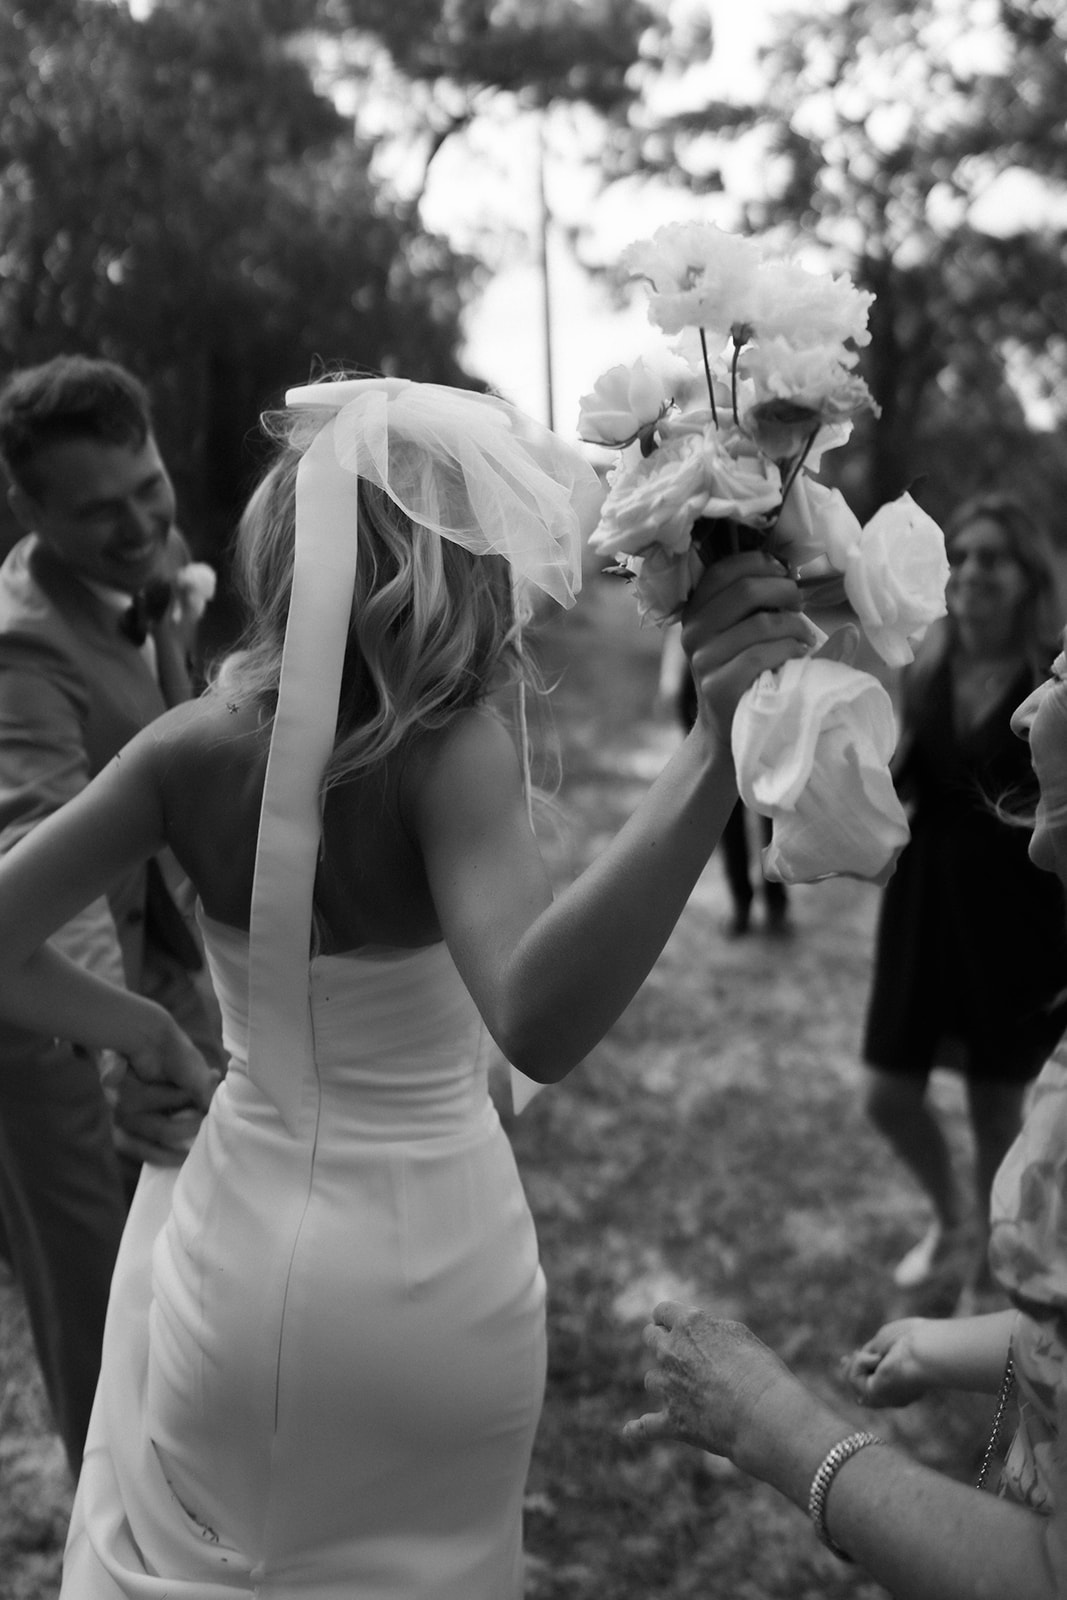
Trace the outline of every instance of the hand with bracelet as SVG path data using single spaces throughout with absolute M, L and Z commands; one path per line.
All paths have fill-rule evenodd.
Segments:
M 710 1312 L 666 1302 L 656 1306 L 644 1336 L 656 1359 L 644 1382 L 659 1408 L 625 1424 L 624 1437 L 635 1444 L 673 1438 L 725 1457 L 748 1474 L 773 1486 L 809 1515 L 820 1538 L 841 1558 L 856 1561 L 899 1600 L 971 1600 L 977 1595 L 1016 1600 L 1051 1600 L 1065 1591 L 1057 1588 L 1045 1543 L 1054 1524 L 1024 1507 L 994 1498 L 922 1465 L 817 1398 L 744 1324 L 715 1318 Z M 951 1324 L 928 1323 L 926 1338 L 898 1321 L 881 1357 L 901 1366 L 901 1387 L 918 1392 L 946 1380 Z M 960 1386 L 998 1389 L 1013 1312 L 961 1322 Z M 977 1384 L 984 1361 L 990 1377 Z M 856 1352 L 854 1372 L 864 1374 Z
M 1067 1054 L 1056 1052 L 1035 1083 L 1028 1116 L 993 1183 L 989 1259 L 994 1279 L 1019 1310 L 945 1321 L 907 1317 L 887 1324 L 843 1363 L 843 1374 L 859 1402 L 872 1407 L 907 1405 L 932 1388 L 952 1387 L 999 1395 L 994 1438 L 1011 1382 L 1019 1385 L 1019 1427 L 1002 1476 L 1002 1498 L 986 1494 L 924 1466 L 837 1413 L 809 1390 L 744 1326 L 669 1302 L 657 1306 L 644 1336 L 656 1359 L 645 1383 L 661 1408 L 626 1424 L 625 1434 L 632 1442 L 675 1438 L 728 1458 L 808 1512 L 820 1537 L 836 1554 L 855 1561 L 900 1600 L 1065 1600 L 1067 1583 L 1067 1231 Z M 1060 652 L 1046 681 L 1014 712 L 1012 729 L 1027 741 L 1040 792 L 1029 848 L 1031 861 L 1067 884 L 1067 653 Z M 992 1452 L 987 1448 L 980 1481 L 984 1481 Z

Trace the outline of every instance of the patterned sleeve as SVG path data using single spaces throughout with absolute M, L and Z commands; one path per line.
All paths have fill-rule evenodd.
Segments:
M 990 1261 L 996 1280 L 1020 1310 L 1012 1338 L 1019 1402 L 1019 1427 L 1005 1466 L 1004 1492 L 1048 1517 L 1048 1556 L 1057 1580 L 1057 1594 L 1067 1600 L 1067 1067 L 1058 1052 L 1037 1079 L 1025 1125 L 997 1173 L 992 1195 Z
M 1067 1387 L 1060 1387 L 1057 1397 L 1056 1420 L 1056 1438 L 1051 1454 L 1052 1485 L 1054 1504 L 1047 1537 L 1049 1562 L 1056 1581 L 1056 1594 L 1059 1600 L 1067 1600 Z

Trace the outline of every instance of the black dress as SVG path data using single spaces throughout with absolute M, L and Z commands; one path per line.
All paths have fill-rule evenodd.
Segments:
M 924 1077 L 934 1064 L 939 1042 L 949 1037 L 965 1045 L 964 1072 L 977 1080 L 1025 1083 L 1036 1075 L 1067 1027 L 1067 905 L 1059 879 L 1033 866 L 1028 857 L 1029 829 L 1010 825 L 995 814 L 991 803 L 1024 796 L 1031 808 L 1036 792 L 1027 744 L 1010 732 L 1010 715 L 1033 687 L 1025 666 L 991 713 L 962 738 L 954 730 L 950 668 L 946 657 L 930 672 L 913 673 L 905 688 L 901 763 L 895 775 L 900 796 L 909 810 L 912 835 L 885 890 L 880 915 L 864 1045 L 865 1061 L 883 1070 Z

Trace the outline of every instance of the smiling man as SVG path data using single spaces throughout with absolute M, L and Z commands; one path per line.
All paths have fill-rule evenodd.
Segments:
M 10 481 L 9 503 L 25 533 L 0 568 L 0 852 L 77 794 L 137 731 L 190 693 L 189 663 L 196 622 L 173 582 L 189 555 L 174 525 L 175 495 L 153 434 L 147 395 L 138 381 L 113 362 L 66 356 L 12 374 L 0 390 L 0 460 Z M 134 1083 L 117 1092 L 118 1134 L 96 1061 L 77 1048 L 0 1027 L 0 1219 L 11 1264 L 24 1292 L 45 1384 L 73 1472 L 77 1474 L 96 1382 L 107 1295 L 126 1212 L 133 1156 L 176 1161 L 180 1119 L 166 1127 L 137 1097 Z M 117 979 L 165 1004 L 214 1065 L 222 1064 L 216 1015 L 200 977 L 198 945 L 171 892 L 180 882 L 175 862 L 161 859 L 118 883 L 56 940 L 67 954 L 101 975 Z

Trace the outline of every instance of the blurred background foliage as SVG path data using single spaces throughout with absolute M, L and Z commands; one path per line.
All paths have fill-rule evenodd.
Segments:
M 740 226 L 802 238 L 878 295 L 863 370 L 883 410 L 839 458 L 848 494 L 860 513 L 909 486 L 936 516 L 974 487 L 1019 487 L 1057 532 L 1067 488 L 1067 126 L 1067 20 L 1057 0 L 849 0 L 781 16 L 763 59 L 766 93 L 755 103 L 706 101 L 673 111 L 664 86 L 715 51 L 707 6 L 684 11 L 664 0 L 146 0 L 133 12 L 120 0 L 6 0 L 0 6 L 0 371 L 73 349 L 114 356 L 149 382 L 188 530 L 201 554 L 216 554 L 253 472 L 255 417 L 292 382 L 342 363 L 443 382 L 478 384 L 462 365 L 463 314 L 490 269 L 424 225 L 420 208 L 426 174 L 443 144 L 503 97 L 521 111 L 576 109 L 597 128 L 593 159 L 605 184 L 656 181 L 698 194 L 723 193 L 722 150 L 748 140 L 762 175 L 763 198 L 741 208 Z M 421 178 L 399 186 L 381 165 L 371 105 L 387 74 Z M 959 51 L 969 34 L 987 47 Z
M 698 107 L 649 127 L 643 139 L 617 138 L 606 164 L 609 176 L 653 170 L 666 180 L 715 189 L 721 178 L 710 131 L 729 141 L 751 140 L 764 165 L 766 199 L 744 207 L 744 226 L 753 232 L 775 227 L 826 245 L 832 258 L 877 295 L 863 368 L 882 411 L 849 456 L 850 495 L 865 513 L 913 482 L 920 485 L 929 510 L 942 517 L 969 489 L 992 485 L 1024 491 L 1055 528 L 1063 522 L 1067 434 L 1067 11 L 1059 0 L 848 0 L 782 14 L 763 62 L 768 92 L 760 104 Z

